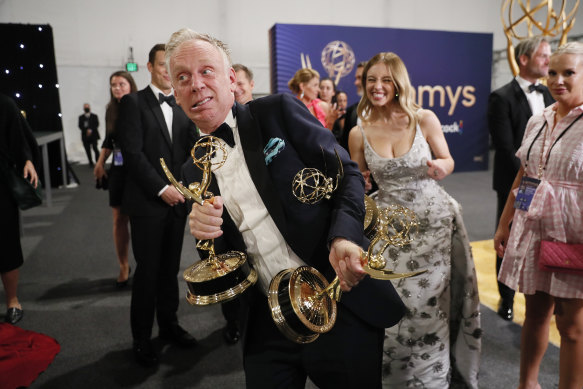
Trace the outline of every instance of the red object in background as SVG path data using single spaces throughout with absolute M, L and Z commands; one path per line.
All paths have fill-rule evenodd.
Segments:
M 46 335 L 22 329 L 7 323 L 0 323 L 0 389 L 12 389 L 22 387 L 28 387 L 49 365 L 60 350 L 60 345 L 56 340 Z

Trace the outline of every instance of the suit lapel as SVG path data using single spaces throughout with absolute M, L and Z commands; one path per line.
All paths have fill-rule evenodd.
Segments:
M 265 164 L 263 150 L 264 144 L 263 135 L 259 127 L 252 116 L 248 106 L 236 103 L 236 113 L 237 125 L 243 151 L 251 177 L 270 215 L 284 237 L 286 232 L 286 218 L 278 195 L 275 187 L 269 175 L 269 172 Z M 291 191 L 291 182 L 289 190 Z
M 169 133 L 164 116 L 161 109 L 159 102 L 154 95 L 150 87 L 149 86 L 144 89 L 147 103 L 149 107 L 152 111 L 159 125 L 160 130 L 164 138 L 171 149 L 172 149 L 172 144 Z
M 519 105 L 521 109 L 526 115 L 529 119 L 532 115 L 532 111 L 529 104 L 525 94 L 516 80 L 515 78 L 512 82 L 513 87 L 515 96 L 517 101 L 519 102 Z

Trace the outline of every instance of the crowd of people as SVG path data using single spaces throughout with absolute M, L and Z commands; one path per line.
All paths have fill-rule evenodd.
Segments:
M 367 387 L 477 388 L 482 334 L 476 273 L 460 206 L 438 183 L 454 171 L 454 163 L 437 115 L 417 105 L 406 65 L 396 53 L 382 52 L 357 65 L 354 82 L 361 100 L 349 106 L 346 92 L 339 91 L 333 80 L 308 67 L 299 69 L 288 84 L 292 93 L 253 99 L 253 72 L 243 64 L 232 65 L 227 45 L 213 37 L 184 28 L 174 33 L 166 44 L 155 44 L 148 56 L 151 83 L 139 92 L 131 75 L 123 70 L 110 75 L 110 100 L 107 106 L 105 139 L 93 171 L 99 186 L 108 188 L 113 217 L 113 239 L 119 264 L 117 287 L 132 286 L 130 317 L 135 361 L 144 366 L 156 366 L 160 359 L 150 341 L 155 317 L 161 339 L 186 347 L 196 347 L 197 340 L 178 324 L 178 272 L 185 224 L 197 240 L 213 239 L 220 251 L 245 251 L 258 274 L 257 284 L 238 298 L 222 305 L 226 323 L 223 335 L 228 343 L 242 342 L 246 387 L 303 388 L 308 377 L 320 388 Z M 494 187 L 498 195 L 497 227 L 494 238 L 501 299 L 498 314 L 505 320 L 512 320 L 514 290 L 526 294 L 526 318 L 522 332 L 519 389 L 540 388 L 536 379 L 547 345 L 550 319 L 554 313 L 561 338 L 559 389 L 583 387 L 583 272 L 546 271 L 539 266 L 547 259 L 543 244 L 561 244 L 567 260 L 583 262 L 580 246 L 583 242 L 583 85 L 583 43 L 568 43 L 551 54 L 550 43 L 538 36 L 520 42 L 514 53 L 520 72 L 511 83 L 491 93 L 488 105 L 488 123 L 495 151 Z M 343 292 L 335 326 L 312 343 L 298 344 L 288 339 L 273 322 L 267 300 L 270 282 L 282 269 L 313 266 L 330 279 L 337 275 Z M 367 191 L 379 207 L 402 205 L 418 215 L 418 237 L 405 246 L 384 251 L 387 269 L 400 273 L 426 270 L 418 277 L 387 281 L 369 278 L 360 260 L 370 241 L 364 236 L 365 198 Z M 216 134 L 229 155 L 223 167 L 214 171 L 210 189 L 214 200 L 192 205 L 168 182 L 159 160 L 164 158 L 172 174 L 187 183 L 202 181 L 202 171 L 192 163 L 190 152 L 197 138 Z M 307 167 L 327 171 L 330 160 L 342 163 L 342 182 L 328 200 L 308 205 L 291 196 L 291 184 L 297 172 Z M 14 324 L 23 317 L 16 295 L 17 268 L 23 263 L 18 239 L 12 239 L 11 260 L 0 262 L 8 309 L 6 320 Z M 4 125 L 2 141 L 9 147 L 25 176 L 37 183 L 29 146 Z M 88 103 L 78 121 L 91 165 L 91 149 L 100 137 Z M 9 203 L 10 219 L 2 217 L 2 227 L 14 234 L 18 226 L 16 205 Z M 136 266 L 131 284 L 128 254 L 130 234 Z M 275 153 L 268 153 L 267 143 L 279 144 Z M 9 198 L 1 184 L 0 195 Z M 547 77 L 547 89 L 539 79 Z M 111 154 L 111 168 L 105 168 Z

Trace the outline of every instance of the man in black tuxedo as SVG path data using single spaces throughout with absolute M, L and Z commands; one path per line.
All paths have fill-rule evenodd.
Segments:
M 497 217 L 496 224 L 498 224 L 510 190 L 520 166 L 520 161 L 515 155 L 521 144 L 527 122 L 532 115 L 542 114 L 543 108 L 555 102 L 545 85 L 540 84 L 539 79 L 547 77 L 549 60 L 551 52 L 549 43 L 543 38 L 539 36 L 526 39 L 520 42 L 515 49 L 515 58 L 519 68 L 519 74 L 509 83 L 491 93 L 489 97 L 488 110 L 488 125 L 495 151 L 493 179 L 493 187 L 497 194 Z M 498 281 L 498 287 L 501 298 L 497 313 L 505 320 L 513 320 L 513 311 L 514 291 Z M 496 263 L 496 270 L 498 274 L 503 259 L 497 256 Z
M 151 49 L 147 66 L 151 74 L 151 84 L 139 92 L 127 95 L 122 98 L 116 127 L 118 132 L 127 173 L 122 202 L 122 209 L 130 218 L 132 247 L 137 266 L 133 280 L 131 306 L 131 326 L 134 343 L 133 348 L 136 359 L 141 365 L 152 366 L 158 364 L 158 357 L 150 341 L 154 317 L 157 316 L 160 338 L 171 341 L 183 346 L 193 346 L 197 341 L 178 325 L 177 312 L 179 302 L 177 274 L 179 267 L 187 212 L 183 196 L 172 186 L 167 185 L 167 179 L 159 162 L 162 157 L 174 175 L 179 174 L 181 166 L 188 158 L 197 135 L 195 126 L 175 103 L 169 78 L 166 70 L 163 44 L 158 44 Z
M 184 29 L 173 34 L 167 45 L 166 57 L 177 102 L 203 133 L 222 137 L 228 156 L 224 165 L 214 171 L 209 190 L 215 194 L 213 203 L 194 204 L 189 219 L 191 233 L 198 239 L 215 239 L 215 251 L 244 250 L 258 273 L 258 283 L 242 296 L 243 353 L 247 388 L 304 388 L 307 375 L 320 388 L 380 388 L 384 328 L 397 324 L 406 309 L 390 283 L 366 277 L 360 261 L 361 250 L 368 244 L 363 235 L 364 205 L 363 179 L 356 164 L 351 161 L 345 150 L 338 148 L 333 134 L 322 127 L 299 100 L 289 94 L 268 96 L 242 105 L 235 103 L 236 76 L 224 44 L 212 37 Z M 320 270 L 330 281 L 337 273 L 344 294 L 338 308 L 338 318 L 335 326 L 312 343 L 296 344 L 280 333 L 271 317 L 266 295 L 271 279 L 281 270 L 298 267 L 307 264 Z M 292 179 L 301 169 L 309 167 L 318 169 L 328 176 L 335 176 L 338 170 L 335 154 L 336 147 L 342 161 L 344 177 L 331 199 L 305 205 L 292 195 Z M 184 183 L 201 182 L 201 171 L 190 162 L 183 167 Z
M 78 128 L 80 129 L 82 141 L 87 155 L 90 166 L 95 166 L 91 154 L 91 149 L 93 149 L 95 156 L 95 161 L 98 161 L 99 153 L 97 146 L 97 142 L 100 137 L 98 130 L 99 123 L 98 116 L 95 114 L 91 113 L 90 105 L 86 102 L 83 107 L 84 113 L 78 117 Z
M 339 139 L 339 144 L 347 150 L 348 150 L 348 139 L 350 130 L 357 125 L 357 121 L 358 117 L 357 112 L 357 108 L 359 101 L 357 102 L 348 107 L 347 107 L 345 115 L 345 124 Z M 366 61 L 362 62 L 358 63 L 357 67 L 355 71 L 355 76 L 354 85 L 356 86 L 357 94 L 359 98 L 363 96 L 362 77 Z

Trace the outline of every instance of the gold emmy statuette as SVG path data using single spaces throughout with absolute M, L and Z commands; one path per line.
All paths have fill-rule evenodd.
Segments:
M 268 294 L 268 302 L 270 306 L 273 320 L 281 332 L 289 339 L 297 343 L 309 343 L 317 339 L 320 334 L 327 332 L 334 326 L 337 315 L 337 308 L 336 303 L 341 297 L 340 281 L 337 276 L 330 284 L 319 271 L 309 266 L 303 266 L 296 269 L 289 269 L 281 271 L 271 281 Z M 368 251 L 362 253 L 362 259 L 363 268 L 373 279 L 388 280 L 417 276 L 427 270 L 407 273 L 398 273 L 384 269 L 386 262 L 382 254 L 390 244 L 401 248 L 410 243 L 418 231 L 418 222 L 415 214 L 407 208 L 400 206 L 392 206 L 378 210 L 378 221 L 376 229 L 376 234 L 371 241 Z M 381 248 L 375 253 L 372 252 L 379 243 Z
M 365 236 L 370 239 L 372 239 L 376 233 L 376 229 L 379 221 L 379 211 L 374 200 L 366 194 L 364 197 L 365 210 L 364 229 Z
M 249 264 L 244 253 L 237 251 L 232 251 L 222 254 L 216 254 L 214 248 L 214 240 L 202 240 L 197 243 L 197 248 L 209 252 L 209 257 L 192 265 L 184 271 L 183 276 L 188 286 L 187 301 L 193 305 L 206 305 L 228 301 L 238 296 L 257 281 L 257 273 Z M 205 202 L 213 202 L 213 194 L 207 191 L 211 181 L 211 172 L 223 166 L 227 157 L 226 150 L 216 137 L 208 136 L 200 139 L 194 146 L 191 152 L 194 163 L 203 173 L 201 183 L 192 183 L 187 188 L 175 179 L 161 157 L 160 162 L 165 173 L 171 183 L 185 198 L 201 205 Z M 197 150 L 204 150 L 204 154 L 200 158 L 196 158 Z
M 574 25 L 575 21 L 575 15 L 579 4 L 579 0 L 572 1 L 572 6 L 570 11 L 567 10 L 567 0 L 556 1 L 550 0 L 541 0 L 535 5 L 531 5 L 531 0 L 504 0 L 501 10 L 501 15 L 502 23 L 507 40 L 507 57 L 512 71 L 514 75 L 518 74 L 519 68 L 515 58 L 515 49 L 513 43 L 513 39 L 521 40 L 536 35 L 540 35 L 548 37 L 559 37 L 559 47 L 567 42 L 567 35 Z

